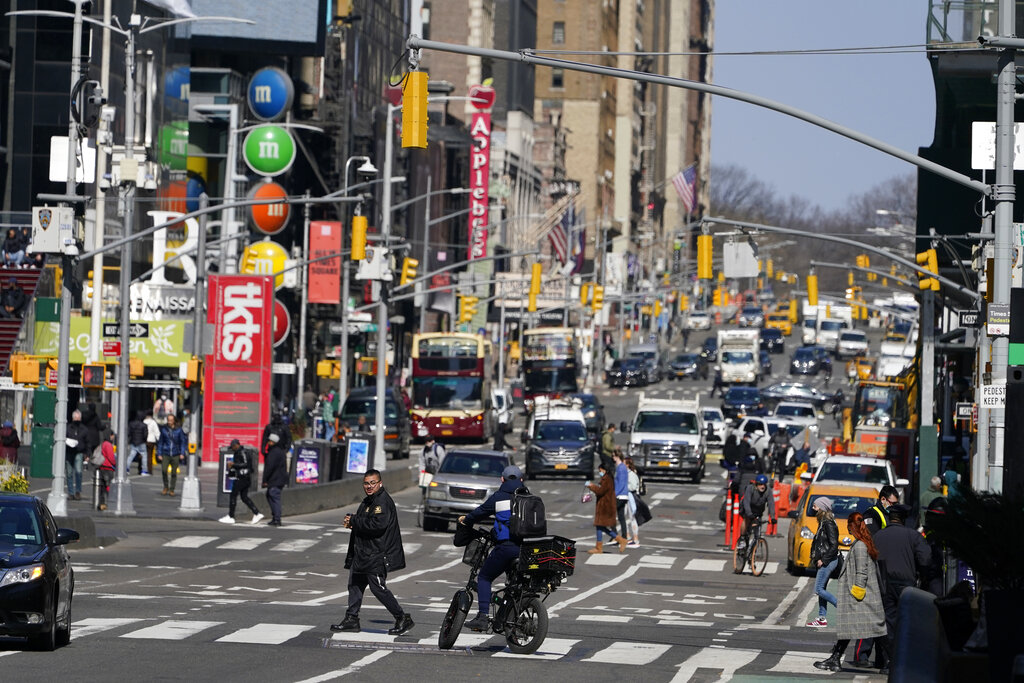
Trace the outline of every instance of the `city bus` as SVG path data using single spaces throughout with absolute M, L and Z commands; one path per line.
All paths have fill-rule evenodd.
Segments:
M 536 396 L 545 396 L 555 398 L 578 391 L 579 369 L 579 345 L 576 338 L 576 329 L 567 327 L 540 327 L 523 331 L 521 354 L 521 364 L 525 398 L 524 402 L 527 412 L 531 410 Z
M 413 435 L 422 440 L 428 433 L 443 442 L 455 440 L 471 440 L 486 441 L 492 437 L 494 426 L 491 401 L 493 355 L 491 342 L 480 335 L 466 333 L 439 332 L 414 334 L 412 346 L 412 377 L 411 416 Z

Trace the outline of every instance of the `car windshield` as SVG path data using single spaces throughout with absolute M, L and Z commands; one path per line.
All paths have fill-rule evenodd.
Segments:
M 730 401 L 755 402 L 760 400 L 759 392 L 756 388 L 746 387 L 733 387 L 728 390 L 725 397 L 725 401 Z
M 820 469 L 817 480 L 844 481 L 873 484 L 889 484 L 886 468 L 867 464 L 849 463 L 833 463 L 826 461 Z
M 827 320 L 822 322 L 820 330 L 825 331 L 837 331 L 846 327 L 845 322 L 839 321 L 829 321 Z
M 612 368 L 614 370 L 637 370 L 641 365 L 642 361 L 638 358 L 628 358 L 626 359 L 619 359 L 614 361 Z
M 581 402 L 584 409 L 588 409 L 596 407 L 596 399 L 593 395 L 589 394 L 578 394 L 571 397 L 577 399 Z
M 639 358 L 648 360 L 656 358 L 658 352 L 651 350 L 629 350 L 629 356 L 633 358 Z
M 643 411 L 637 415 L 633 429 L 637 432 L 652 432 L 680 434 L 699 434 L 697 415 L 693 413 L 657 411 Z
M 866 337 L 864 333 L 860 332 L 846 332 L 841 335 L 840 339 L 843 341 L 865 341 Z
M 779 405 L 776 409 L 775 413 L 777 416 L 800 417 L 806 417 L 815 418 L 815 413 L 814 408 L 810 406 L 788 405 Z
M 742 314 L 748 316 L 754 316 L 761 315 L 762 311 L 758 308 L 744 308 Z
M 0 508 L 0 548 L 14 546 L 37 546 L 42 545 L 43 539 L 42 529 L 38 518 L 31 507 L 24 505 L 5 505 Z
M 780 331 L 776 329 L 763 329 L 760 334 L 762 338 L 769 339 L 780 339 L 782 335 Z
M 673 362 L 679 364 L 692 364 L 696 362 L 699 356 L 695 354 L 681 354 L 675 357 Z
M 508 464 L 507 459 L 502 457 L 480 455 L 466 452 L 456 451 L 445 456 L 439 469 L 439 473 L 459 475 L 476 475 L 500 478 L 504 469 Z
M 376 405 L 376 398 L 370 398 L 364 399 L 348 398 L 345 403 L 341 415 L 341 420 L 350 421 L 350 425 L 354 425 L 359 416 L 365 416 L 372 419 L 375 415 Z M 386 420 L 397 420 L 398 416 L 397 407 L 392 401 L 388 400 L 385 405 Z
M 549 441 L 577 442 L 582 443 L 587 441 L 587 434 L 585 425 L 579 422 L 569 421 L 563 421 L 547 420 L 538 422 L 535 428 L 536 436 L 536 440 Z
M 556 367 L 554 368 L 524 368 L 525 379 L 524 383 L 526 390 L 532 393 L 578 391 L 575 367 Z
M 753 354 L 749 351 L 724 351 L 722 354 L 722 363 L 751 363 L 753 360 Z
M 705 421 L 723 421 L 724 419 L 720 411 L 716 409 L 706 409 L 702 411 L 702 416 Z
M 414 406 L 420 408 L 433 408 L 437 409 L 446 408 L 473 408 L 478 409 L 482 407 L 482 397 L 483 379 L 479 377 L 415 377 L 413 381 L 413 392 L 412 401 Z
M 786 314 L 772 314 L 768 316 L 768 320 L 775 322 L 780 322 L 787 321 L 789 316 Z
M 832 496 L 828 496 L 832 502 L 832 510 L 835 516 L 836 520 L 844 519 L 854 512 L 863 513 L 871 507 L 874 501 L 874 497 L 848 496 Z M 815 501 L 826 496 L 820 495 L 809 496 L 806 515 L 812 516 L 815 514 L 812 507 Z
M 816 357 L 816 353 L 812 349 L 808 347 L 803 347 L 795 351 L 794 356 L 794 360 L 812 360 Z
M 786 431 L 790 437 L 792 439 L 804 431 L 805 427 L 801 425 L 791 425 L 785 425 Z M 774 422 L 770 422 L 768 426 L 770 435 L 774 435 L 783 425 L 780 423 Z

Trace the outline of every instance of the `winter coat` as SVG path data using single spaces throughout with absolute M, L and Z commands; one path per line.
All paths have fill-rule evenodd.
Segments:
M 116 457 L 113 444 L 109 441 L 104 441 L 101 445 L 101 452 L 104 458 L 103 464 L 98 468 L 102 470 L 115 471 L 116 469 Z
M 18 459 L 18 449 L 20 445 L 20 440 L 16 430 L 12 427 L 2 427 L 0 430 L 0 460 L 6 460 L 10 462 L 16 463 Z
M 351 518 L 351 532 L 344 567 L 354 572 L 371 574 L 388 573 L 402 569 L 406 566 L 396 507 L 390 495 L 381 487 L 376 492 L 366 497 Z
M 172 429 L 166 425 L 160 428 L 160 437 L 157 445 L 156 456 L 182 456 L 188 453 L 188 442 L 187 437 L 184 432 L 180 427 L 176 426 Z
M 812 541 L 810 553 L 810 558 L 812 569 L 817 569 L 817 561 L 821 560 L 823 565 L 828 565 L 837 557 L 839 548 L 838 539 L 838 528 L 834 519 L 826 519 L 819 523 L 819 527 Z
M 510 479 L 504 481 L 496 492 L 483 503 L 466 515 L 466 524 L 473 524 L 493 516 L 494 520 L 492 534 L 495 540 L 500 543 L 510 541 L 518 545 L 518 541 L 512 539 L 509 525 L 511 518 L 511 501 L 514 493 L 521 489 L 527 489 L 519 479 Z
M 66 459 L 72 463 L 77 455 L 85 453 L 88 445 L 88 436 L 86 427 L 79 421 L 72 421 L 67 423 L 66 432 L 66 438 L 76 441 L 78 443 L 73 447 L 67 446 L 65 451 Z
M 270 445 L 269 434 L 277 434 L 279 438 L 279 444 L 286 453 L 289 450 L 292 444 L 291 434 L 289 429 L 280 419 L 276 419 L 266 425 L 263 432 L 261 442 L 261 452 L 266 453 Z
M 839 589 L 836 594 L 837 602 L 835 622 L 837 640 L 879 637 L 886 635 L 885 619 L 875 562 L 871 558 L 864 543 L 856 540 L 845 559 L 843 569 L 839 579 Z M 858 602 L 849 591 L 853 585 L 865 589 L 865 597 Z
M 231 473 L 237 480 L 241 480 L 245 485 L 249 485 L 254 468 L 253 463 L 255 459 L 253 455 L 250 451 L 244 448 L 240 448 L 232 453 L 232 460 Z
M 140 446 L 146 443 L 148 435 L 148 428 L 140 419 L 134 419 L 128 423 L 128 440 L 131 445 Z
M 599 482 L 595 484 L 587 484 L 588 488 L 596 493 L 596 506 L 594 516 L 594 526 L 614 528 L 617 523 L 617 516 L 616 499 L 613 480 L 611 475 L 607 474 L 600 478 Z
M 155 444 L 159 441 L 160 435 L 160 428 L 154 418 L 148 416 L 142 421 L 147 429 L 147 434 L 146 441 L 148 445 L 150 443 Z
M 923 538 L 916 530 L 906 527 L 903 523 L 891 521 L 885 529 L 878 532 L 873 538 L 879 554 L 878 562 L 883 580 L 913 585 L 919 573 L 931 563 L 931 551 Z
M 288 475 L 285 451 L 277 444 L 270 447 L 267 452 L 265 457 L 262 483 L 269 488 L 282 488 L 288 483 Z

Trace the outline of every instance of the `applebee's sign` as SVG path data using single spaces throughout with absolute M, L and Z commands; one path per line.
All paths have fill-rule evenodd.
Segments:
M 210 313 L 215 330 L 214 347 L 214 360 L 216 364 L 264 365 L 270 362 L 272 329 L 273 285 L 268 276 L 210 276 Z
M 470 88 L 471 104 L 479 110 L 472 114 L 470 131 L 473 142 L 470 161 L 469 240 L 469 259 L 484 258 L 487 254 L 488 224 L 489 160 L 490 155 L 491 117 L 489 110 L 494 103 L 495 91 L 490 86 L 478 86 Z

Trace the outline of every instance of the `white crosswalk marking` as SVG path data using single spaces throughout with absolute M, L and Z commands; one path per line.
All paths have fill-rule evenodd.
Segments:
M 479 646 L 496 637 L 490 634 L 468 632 L 464 632 L 459 634 L 454 648 L 459 649 L 470 648 Z M 437 645 L 439 632 L 433 632 L 430 637 L 420 639 L 417 644 L 424 645 Z
M 794 651 L 787 651 L 782 656 L 777 664 L 771 668 L 767 670 L 768 672 L 802 674 L 830 675 L 834 672 L 820 670 L 813 667 L 813 662 L 822 660 L 828 658 L 828 653 L 814 653 Z
M 403 543 L 403 547 L 405 555 L 409 555 L 419 550 L 423 545 L 419 543 Z
M 691 502 L 711 502 L 715 500 L 718 496 L 714 494 L 709 494 L 700 493 L 692 495 L 687 499 Z
M 622 561 L 626 559 L 627 555 L 623 554 L 618 554 L 605 553 L 599 554 L 587 555 L 586 564 L 600 566 L 618 566 Z
M 547 638 L 541 645 L 539 649 L 533 654 L 525 655 L 515 654 L 508 651 L 499 652 L 492 656 L 499 657 L 528 658 L 533 659 L 556 660 L 569 653 L 572 647 L 580 641 L 575 639 Z
M 300 552 L 308 549 L 317 543 L 317 539 L 296 539 L 298 540 L 286 541 L 279 544 L 269 549 L 272 551 L 287 552 Z
M 774 574 L 778 572 L 779 563 L 769 561 L 766 565 L 763 574 L 767 575 L 770 574 Z
M 607 663 L 637 665 L 645 665 L 651 663 L 670 649 L 670 645 L 662 644 L 635 642 L 618 642 L 595 653 L 590 657 L 580 661 L 586 662 Z
M 334 553 L 347 553 L 349 546 L 347 542 L 346 543 L 333 546 L 327 552 Z
M 693 679 L 698 669 L 707 668 L 721 670 L 722 674 L 718 680 L 730 680 L 737 670 L 753 661 L 760 654 L 759 650 L 715 648 L 710 647 L 702 649 L 688 659 L 679 667 L 679 671 L 673 679 L 673 683 L 683 683 Z
M 601 614 L 577 615 L 577 621 L 590 621 L 602 623 L 629 623 L 633 618 L 629 616 L 613 615 Z
M 82 638 L 116 628 L 141 621 L 143 620 L 139 618 L 88 618 L 74 623 L 71 631 L 72 639 Z
M 673 500 L 680 494 L 677 492 L 673 493 L 665 492 L 657 492 L 652 495 L 653 500 Z
M 655 555 L 646 555 L 640 558 L 639 565 L 651 568 L 669 569 L 674 565 L 676 558 L 667 556 Z
M 217 547 L 217 549 L 224 550 L 238 550 L 245 551 L 252 550 L 271 539 L 268 538 L 244 537 L 227 542 Z
M 279 528 L 294 531 L 313 531 L 323 529 L 324 525 L 314 524 L 289 523 Z
M 311 625 L 261 623 L 254 626 L 236 631 L 219 639 L 215 642 L 251 643 L 258 644 L 275 645 L 283 643 L 315 627 Z
M 183 536 L 165 543 L 163 547 L 180 548 L 198 548 L 214 541 L 218 540 L 219 536 Z
M 368 631 L 364 630 L 359 632 L 345 632 L 332 634 L 331 640 L 345 642 L 372 643 L 394 643 L 399 636 L 389 635 L 380 631 Z
M 158 624 L 122 635 L 121 638 L 146 639 L 175 640 L 183 640 L 204 630 L 223 624 L 225 622 L 213 621 L 195 621 L 169 620 Z
M 709 571 L 720 572 L 724 570 L 727 561 L 723 559 L 719 560 L 701 559 L 696 558 L 690 560 L 684 568 L 684 570 L 697 571 Z

